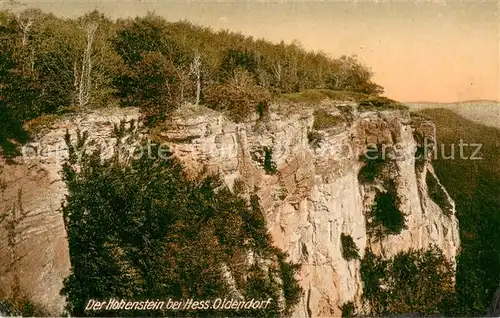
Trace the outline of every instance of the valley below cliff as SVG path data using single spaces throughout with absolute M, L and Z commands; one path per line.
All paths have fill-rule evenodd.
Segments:
M 234 122 L 221 113 L 202 106 L 185 105 L 175 111 L 167 121 L 152 131 L 141 128 L 143 139 L 167 146 L 182 163 L 190 176 L 217 175 L 231 190 L 236 184 L 258 195 L 268 228 L 275 245 L 288 253 L 290 260 L 301 265 L 298 279 L 303 291 L 300 302 L 294 310 L 293 317 L 341 316 L 343 304 L 351 302 L 361 313 L 366 306 L 362 301 L 363 283 L 360 271 L 365 252 L 369 250 L 382 259 L 389 259 L 401 252 L 438 247 L 455 269 L 460 246 L 459 226 L 455 213 L 455 204 L 432 167 L 432 152 L 422 151 L 436 140 L 434 123 L 424 117 L 412 115 L 408 110 L 367 108 L 351 101 L 325 100 L 306 107 L 300 103 L 273 103 L 264 118 L 253 117 L 240 123 Z M 64 312 L 65 298 L 59 294 L 71 269 L 68 245 L 61 209 L 67 193 L 65 184 L 61 177 L 62 165 L 68 153 L 64 138 L 67 130 L 73 137 L 77 130 L 88 132 L 89 140 L 102 148 L 104 156 L 114 150 L 113 127 L 123 121 L 140 121 L 140 111 L 134 108 L 107 109 L 99 111 L 72 114 L 59 119 L 46 127 L 30 143 L 23 146 L 23 154 L 8 162 L 3 158 L 0 178 L 4 184 L 0 206 L 0 287 L 0 296 L 8 298 L 20 292 L 55 316 Z M 400 229 L 391 231 L 376 222 L 377 205 L 400 212 L 403 222 Z M 359 252 L 357 257 L 346 259 L 342 244 L 347 236 Z M 373 161 L 365 160 L 366 151 L 373 146 L 382 147 L 384 156 Z

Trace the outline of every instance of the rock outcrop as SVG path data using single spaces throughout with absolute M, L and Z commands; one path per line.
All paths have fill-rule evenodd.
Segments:
M 342 256 L 340 238 L 342 233 L 352 237 L 362 256 L 367 246 L 383 257 L 389 257 L 401 251 L 426 247 L 435 243 L 453 262 L 459 246 L 458 224 L 453 202 L 439 182 L 431 166 L 430 155 L 415 159 L 415 152 L 434 140 L 434 125 L 420 118 L 412 118 L 406 110 L 360 111 L 355 103 L 330 101 L 317 105 L 336 119 L 330 126 L 313 130 L 315 115 L 312 108 L 298 105 L 273 105 L 267 117 L 236 124 L 219 113 L 203 107 L 185 106 L 178 111 L 164 128 L 155 132 L 155 142 L 167 143 L 192 174 L 215 173 L 220 175 L 231 188 L 238 179 L 250 190 L 258 192 L 275 244 L 289 253 L 292 260 L 303 264 L 299 278 L 305 291 L 295 316 L 340 316 L 340 306 L 349 300 L 359 304 L 362 285 L 359 272 L 359 260 L 346 261 Z M 91 140 L 104 145 L 112 145 L 111 127 L 122 118 L 133 119 L 139 116 L 135 110 L 129 109 L 116 113 L 83 115 L 57 123 L 52 129 L 37 140 L 40 149 L 52 149 L 45 157 L 27 155 L 18 159 L 18 165 L 5 165 L 2 177 L 8 187 L 0 204 L 0 213 L 8 213 L 7 221 L 0 222 L 0 296 L 12 296 L 14 285 L 36 302 L 44 305 L 54 313 L 61 311 L 64 301 L 59 294 L 63 279 L 70 271 L 68 251 L 61 214 L 58 210 L 64 197 L 65 189 L 59 174 L 65 147 L 63 138 L 66 128 L 74 131 L 76 127 L 89 132 Z M 378 192 L 391 191 L 397 199 L 399 209 L 405 216 L 407 228 L 399 234 L 386 236 L 374 241 L 367 233 L 367 218 Z M 364 181 L 360 172 L 366 163 L 359 158 L 370 144 L 386 146 L 390 154 L 371 181 Z M 428 192 L 429 179 L 440 192 L 442 200 L 434 200 Z
M 500 286 L 496 291 L 494 295 L 489 309 L 488 316 L 491 317 L 499 317 L 500 315 Z

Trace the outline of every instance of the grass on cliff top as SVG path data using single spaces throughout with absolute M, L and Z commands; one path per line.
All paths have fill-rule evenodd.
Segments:
M 309 89 L 300 92 L 294 93 L 282 94 L 276 98 L 276 102 L 282 102 L 305 103 L 307 104 L 312 103 L 317 103 L 327 99 L 342 101 L 348 101 L 357 102 L 362 100 L 368 97 L 368 95 L 361 93 L 346 91 L 337 91 L 326 89 Z
M 206 116 L 210 115 L 215 117 L 221 113 L 217 111 L 203 105 L 197 105 L 186 103 L 174 111 L 172 115 L 172 118 L 179 117 L 177 118 L 187 119 L 195 117 Z
M 42 115 L 26 122 L 25 122 L 23 126 L 26 131 L 31 135 L 33 136 L 37 135 L 43 131 L 46 130 L 51 129 L 53 126 L 61 117 L 60 115 L 50 114 L 46 114 L 48 115 Z
M 386 97 L 378 96 L 370 96 L 360 101 L 359 100 L 359 104 L 358 111 L 366 111 L 385 110 L 389 109 L 396 110 L 407 110 L 409 107 L 401 103 Z
M 457 115 L 454 111 L 447 109 L 426 109 L 420 112 L 431 118 L 436 125 L 438 152 L 437 158 L 432 162 L 437 175 L 451 197 L 455 200 L 460 233 L 461 251 L 457 259 L 457 278 L 456 283 L 457 295 L 456 304 L 450 307 L 452 316 L 484 316 L 500 283 L 500 215 L 500 130 L 473 122 Z M 460 140 L 469 145 L 463 147 L 464 157 L 469 158 L 478 146 L 471 144 L 480 144 L 481 148 L 478 154 L 479 160 L 460 159 Z M 454 147 L 455 159 L 442 159 L 442 148 L 446 156 L 450 156 Z
M 275 98 L 275 101 L 279 103 L 282 102 L 301 103 L 307 105 L 312 104 L 316 104 L 322 101 L 327 100 L 354 102 L 359 104 L 359 111 L 366 111 L 386 109 L 408 109 L 408 107 L 403 104 L 385 97 L 369 95 L 362 93 L 347 91 L 337 91 L 326 89 L 310 89 L 295 93 L 283 94 Z

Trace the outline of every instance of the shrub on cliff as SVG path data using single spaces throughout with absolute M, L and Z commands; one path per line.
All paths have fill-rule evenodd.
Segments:
M 30 301 L 25 298 L 20 299 L 10 299 L 0 300 L 0 317 L 16 317 L 14 316 L 21 317 L 43 317 L 48 315 L 41 307 L 34 304 Z
M 369 145 L 367 146 L 364 154 L 360 155 L 359 160 L 364 163 L 358 174 L 358 180 L 362 183 L 369 183 L 374 181 L 380 172 L 380 171 L 386 162 L 386 155 L 384 151 L 383 152 L 384 146 L 383 144 L 378 144 L 374 145 Z
M 356 245 L 351 236 L 343 233 L 341 233 L 341 252 L 344 259 L 348 261 L 356 259 L 360 258 L 359 257 L 359 249 Z
M 320 145 L 324 138 L 322 134 L 321 133 L 314 130 L 310 131 L 307 134 L 308 143 L 310 144 L 313 149 L 317 149 Z
M 341 316 L 342 318 L 346 318 L 355 317 L 356 315 L 356 309 L 354 304 L 352 301 L 348 301 L 348 302 L 342 304 L 339 308 L 342 312 Z
M 119 95 L 123 106 L 136 106 L 140 107 L 147 120 L 150 124 L 163 120 L 176 109 L 181 105 L 182 99 L 181 95 L 182 87 L 180 72 L 168 58 L 162 54 L 157 52 L 143 52 L 139 56 L 137 61 L 129 65 L 122 75 L 115 79 L 115 84 L 119 89 Z
M 453 299 L 454 287 L 454 271 L 452 265 L 438 248 L 434 246 L 427 250 L 411 250 L 407 252 L 401 252 L 388 260 L 384 260 L 375 254 L 367 248 L 361 263 L 360 273 L 363 284 L 362 300 L 368 305 L 369 310 L 365 314 L 372 316 L 381 316 L 400 315 L 414 313 L 423 316 L 443 314 Z
M 385 110 L 389 109 L 400 110 L 407 110 L 408 106 L 393 100 L 385 97 L 375 96 L 369 96 L 359 102 L 358 111 L 366 111 Z
M 77 146 L 73 146 L 68 134 L 66 138 L 70 153 L 69 159 L 64 165 L 64 179 L 68 188 L 67 202 L 63 207 L 64 222 L 67 231 L 72 268 L 71 275 L 65 280 L 63 294 L 67 296 L 69 314 L 79 316 L 97 316 L 166 315 L 168 311 L 84 311 L 89 299 L 107 300 L 111 298 L 143 300 L 148 299 L 180 299 L 211 300 L 237 297 L 236 289 L 247 299 L 273 299 L 271 306 L 264 310 L 231 310 L 226 312 L 209 309 L 169 311 L 169 315 L 211 316 L 215 315 L 260 316 L 288 315 L 298 302 L 301 292 L 296 277 L 298 265 L 288 262 L 286 254 L 273 246 L 257 196 L 251 195 L 249 203 L 237 193 L 233 193 L 218 180 L 211 177 L 200 180 L 189 180 L 185 177 L 182 165 L 173 158 L 169 152 L 163 151 L 158 158 L 159 146 L 153 146 L 140 157 L 130 158 L 127 165 L 117 154 L 109 159 L 101 160 L 99 152 L 89 155 L 84 154 L 79 162 L 75 154 L 84 143 L 84 136 L 78 135 Z M 280 294 L 284 296 L 282 304 L 278 305 Z
M 270 93 L 264 88 L 256 84 L 251 74 L 244 70 L 239 69 L 226 82 L 218 84 L 214 84 L 208 87 L 205 92 L 204 99 L 205 103 L 210 107 L 218 110 L 227 111 L 229 115 L 234 121 L 239 122 L 243 121 L 253 114 L 258 113 L 260 118 L 266 111 L 271 98 Z

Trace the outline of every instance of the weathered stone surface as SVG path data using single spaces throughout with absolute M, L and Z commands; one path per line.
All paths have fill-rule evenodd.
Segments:
M 16 158 L 14 164 L 8 164 L 0 157 L 0 182 L 4 184 L 5 190 L 0 192 L 0 298 L 9 298 L 26 297 L 52 314 L 59 315 L 63 310 L 65 305 L 64 298 L 59 295 L 64 279 L 70 273 L 70 264 L 68 247 L 65 230 L 60 209 L 66 193 L 65 185 L 60 174 L 62 162 L 67 155 L 67 149 L 64 139 L 66 128 L 74 136 L 77 128 L 90 134 L 90 140 L 94 140 L 109 150 L 114 141 L 111 137 L 114 123 L 118 123 L 122 119 L 137 119 L 139 115 L 136 109 L 128 110 L 108 111 L 69 118 L 55 124 L 50 131 L 23 148 L 24 156 Z
M 314 121 L 312 109 L 283 105 L 273 105 L 268 119 L 237 124 L 227 120 L 222 114 L 200 107 L 186 106 L 180 110 L 156 136 L 172 148 L 176 156 L 186 164 L 186 168 L 195 175 L 201 172 L 219 174 L 231 188 L 238 178 L 251 190 L 257 191 L 276 245 L 287 251 L 293 261 L 302 263 L 300 280 L 305 292 L 302 300 L 295 312 L 295 316 L 340 316 L 340 306 L 347 301 L 360 302 L 361 286 L 358 260 L 348 262 L 341 256 L 340 235 L 344 233 L 352 236 L 362 255 L 367 245 L 386 258 L 400 251 L 437 244 L 453 261 L 459 245 L 458 227 L 453 208 L 449 217 L 429 198 L 425 181 L 426 173 L 435 175 L 428 159 L 423 160 L 421 169 L 416 169 L 414 155 L 417 145 L 414 135 L 420 131 L 429 134 L 429 130 L 421 125 L 433 126 L 428 122 L 414 123 L 406 111 L 357 112 L 354 104 L 332 102 L 321 105 L 335 114 L 350 114 L 346 121 L 322 131 L 322 138 L 316 148 L 309 144 L 308 137 Z M 17 168 L 8 166 L 7 170 L 17 174 L 17 178 L 11 177 L 0 212 L 8 210 L 17 204 L 18 187 L 32 179 L 33 189 L 21 197 L 23 209 L 34 221 L 26 222 L 37 230 L 30 230 L 28 226 L 18 228 L 18 235 L 27 238 L 13 247 L 5 243 L 8 232 L 0 223 L 0 276 L 3 280 L 0 293 L 9 294 L 14 277 L 10 269 L 31 275 L 29 282 L 19 275 L 21 284 L 34 300 L 56 311 L 63 307 L 63 300 L 58 294 L 64 277 L 68 274 L 70 265 L 61 214 L 57 211 L 64 197 L 64 186 L 60 180 L 60 161 L 49 159 L 34 164 L 24 159 Z M 376 189 L 384 188 L 383 183 L 366 185 L 359 182 L 358 174 L 363 164 L 358 157 L 369 143 L 397 146 L 401 156 L 385 169 L 383 178 L 395 179 L 395 188 L 409 227 L 398 235 L 390 236 L 377 243 L 371 242 L 367 236 L 365 215 L 373 202 Z M 111 132 L 113 123 L 124 117 L 137 118 L 138 114 L 131 109 L 118 114 L 92 114 L 63 122 L 38 140 L 41 145 L 56 144 L 64 148 L 64 127 L 74 130 L 77 125 L 90 132 L 90 138 L 104 144 L 112 145 Z M 267 174 L 264 168 L 265 149 L 271 152 L 271 160 L 277 169 L 275 174 Z M 3 260 L 15 253 L 21 254 L 26 250 L 30 251 L 22 264 Z M 35 280 L 41 290 L 29 290 Z M 31 178 L 28 171 L 43 171 Z

